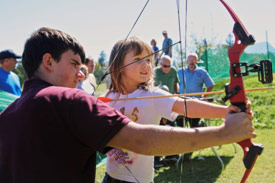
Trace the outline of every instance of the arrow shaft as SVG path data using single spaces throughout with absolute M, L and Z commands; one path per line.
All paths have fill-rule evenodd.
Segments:
M 154 99 L 160 98 L 177 97 L 190 96 L 205 95 L 222 94 L 225 92 L 223 91 L 214 91 L 212 92 L 204 92 L 194 93 L 180 94 L 176 94 L 160 96 L 156 96 L 142 97 L 131 98 L 115 99 L 111 99 L 111 101 L 109 102 L 116 101 L 122 101 L 133 100 L 137 100 Z M 254 91 L 258 91 L 271 89 L 275 89 L 275 87 L 264 87 L 262 88 L 253 88 L 245 89 L 246 92 Z M 100 100 L 100 97 L 99 98 Z

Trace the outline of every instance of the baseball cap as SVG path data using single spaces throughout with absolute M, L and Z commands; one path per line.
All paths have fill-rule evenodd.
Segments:
M 13 51 L 9 49 L 6 50 L 4 50 L 0 52 L 0 59 L 11 58 L 16 58 L 14 59 L 20 58 L 22 57 L 18 55 Z
M 167 34 L 167 31 L 165 30 L 161 33 L 163 34 Z

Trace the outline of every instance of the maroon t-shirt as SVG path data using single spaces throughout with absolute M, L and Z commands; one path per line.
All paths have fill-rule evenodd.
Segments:
M 130 120 L 119 112 L 100 101 L 95 97 L 91 96 L 80 90 L 54 86 L 44 81 L 36 79 L 26 81 L 24 87 L 22 96 L 4 110 L 0 115 L 0 182 L 7 183 L 79 183 L 94 182 L 95 177 L 96 151 L 105 152 L 109 149 L 106 145 L 119 130 L 127 124 Z

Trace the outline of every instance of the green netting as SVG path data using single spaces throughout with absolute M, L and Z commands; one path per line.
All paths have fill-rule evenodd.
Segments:
M 106 163 L 107 157 L 106 155 L 103 155 L 98 152 L 97 151 L 96 165 L 98 167 Z
M 0 90 L 0 112 L 4 110 L 8 105 L 18 98 L 18 96 L 12 94 L 4 91 Z
M 200 59 L 204 61 L 205 62 L 197 65 L 204 67 L 208 72 L 213 79 L 214 81 L 218 81 L 226 79 L 229 79 L 230 75 L 229 74 L 229 66 L 230 62 L 228 57 L 227 50 L 226 48 L 222 49 L 210 49 L 206 52 L 204 52 L 204 53 Z M 268 59 L 267 58 L 267 54 L 249 54 L 244 52 L 241 56 L 240 58 L 240 62 L 247 62 L 250 64 L 254 63 L 258 63 L 262 60 Z M 275 71 L 275 53 L 269 53 L 269 58 L 272 62 L 272 68 L 273 74 Z M 258 73 L 249 73 L 249 75 L 255 75 Z

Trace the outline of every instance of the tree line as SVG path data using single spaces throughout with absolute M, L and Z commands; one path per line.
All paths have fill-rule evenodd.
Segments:
M 215 43 L 215 38 L 211 40 L 207 40 L 206 38 L 199 38 L 194 35 L 191 35 L 192 40 L 191 42 L 192 46 L 188 46 L 188 51 L 191 52 L 196 53 L 201 60 L 204 62 L 199 65 L 204 67 L 208 71 L 211 76 L 215 78 L 215 76 L 223 78 L 223 77 L 227 77 L 227 70 L 229 62 L 225 60 L 228 59 L 227 53 L 227 49 L 233 46 L 234 42 L 233 35 L 229 33 L 224 43 Z M 101 51 L 99 57 L 95 62 L 95 67 L 94 74 L 98 83 L 101 82 L 107 82 L 105 81 L 101 81 L 102 76 L 108 71 L 108 61 L 107 54 L 103 51 Z M 178 48 L 173 48 L 176 53 L 174 58 L 173 58 L 175 62 L 175 66 L 179 68 L 185 63 L 185 54 L 186 50 L 185 48 L 181 50 Z M 266 59 L 266 54 L 252 54 L 242 53 L 241 59 L 249 62 L 250 63 L 254 62 L 258 62 L 263 59 Z M 21 83 L 21 87 L 26 80 L 27 80 L 27 76 L 24 70 L 21 62 L 19 61 L 18 65 L 14 72 L 19 76 Z M 269 56 L 273 63 L 273 72 L 275 72 L 275 53 L 271 53 Z

